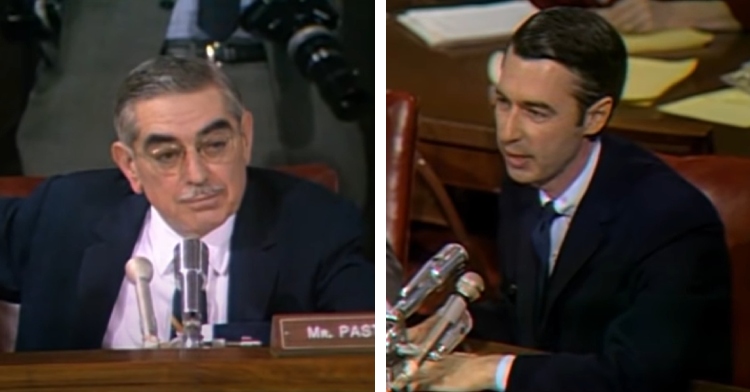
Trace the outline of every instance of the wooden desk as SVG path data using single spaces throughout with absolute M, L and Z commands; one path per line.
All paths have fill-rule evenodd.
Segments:
M 480 354 L 524 354 L 533 353 L 537 351 L 500 343 L 477 341 L 470 341 L 466 343 L 468 353 L 472 352 Z M 750 390 L 732 386 L 703 381 L 694 381 L 692 384 L 692 392 L 750 392 Z
M 137 350 L 20 353 L 0 354 L 0 391 L 159 391 L 229 391 L 252 390 L 275 391 L 372 391 L 375 385 L 374 376 L 375 361 L 373 355 L 359 355 L 324 357 L 290 358 L 272 358 L 266 348 L 225 348 L 200 350 Z
M 497 190 L 500 166 L 500 158 L 495 144 L 493 116 L 487 98 L 489 84 L 486 68 L 490 52 L 506 46 L 503 42 L 452 49 L 431 49 L 390 17 L 387 22 L 387 87 L 409 91 L 418 97 L 420 109 L 420 152 L 447 185 L 493 192 Z M 610 129 L 640 142 L 657 151 L 676 154 L 718 152 L 733 155 L 750 155 L 750 130 L 732 128 L 660 113 L 653 108 L 645 108 L 622 105 L 613 116 Z M 713 90 L 722 86 L 718 76 L 737 68 L 745 61 L 750 60 L 750 36 L 735 34 L 719 34 L 712 46 L 689 53 L 675 53 L 659 56 L 667 58 L 700 57 L 699 67 L 692 76 L 665 94 L 658 102 L 666 102 L 701 92 Z

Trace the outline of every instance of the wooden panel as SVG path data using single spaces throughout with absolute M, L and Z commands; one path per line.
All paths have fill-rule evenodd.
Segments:
M 411 203 L 411 220 L 413 221 L 448 227 L 448 223 L 434 196 L 423 179 L 417 177 L 414 182 L 414 186 Z
M 443 182 L 447 185 L 463 188 L 491 192 L 498 192 L 500 183 L 502 162 L 499 153 L 484 150 L 460 148 L 454 146 L 431 143 L 420 142 L 418 148 L 424 158 L 432 167 Z

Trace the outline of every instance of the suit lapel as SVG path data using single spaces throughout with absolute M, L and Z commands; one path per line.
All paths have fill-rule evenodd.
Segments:
M 276 284 L 279 263 L 273 258 L 271 252 L 275 242 L 273 236 L 278 213 L 278 195 L 274 194 L 272 186 L 263 183 L 264 179 L 260 176 L 250 175 L 242 204 L 236 218 L 231 243 L 231 251 L 229 271 L 228 319 L 229 323 L 265 320 L 269 318 L 269 303 Z
M 73 329 L 72 344 L 74 348 L 91 349 L 100 348 L 115 303 L 124 278 L 124 267 L 132 252 L 141 230 L 148 204 L 144 196 L 131 194 L 100 221 L 95 230 L 97 242 L 85 249 L 79 273 L 76 297 L 76 312 Z
M 535 343 L 535 299 L 537 287 L 537 263 L 535 258 L 531 241 L 531 234 L 533 226 L 541 210 L 538 203 L 537 191 L 533 188 L 516 184 L 509 180 L 503 186 L 502 197 L 506 200 L 507 206 L 501 208 L 500 219 L 504 220 L 500 224 L 505 239 L 501 239 L 500 247 L 507 264 L 506 269 L 514 279 L 515 291 L 515 316 L 518 324 L 516 329 L 517 343 L 526 347 L 534 347 Z
M 517 232 L 518 236 L 517 240 L 519 252 L 515 257 L 518 264 L 517 305 L 517 315 L 519 322 L 518 337 L 520 346 L 535 347 L 535 333 L 537 326 L 535 320 L 535 302 L 538 283 L 538 267 L 531 240 L 531 235 L 534 223 L 538 218 L 540 209 L 529 203 L 523 210 L 519 223 Z
M 629 177 L 629 173 L 625 171 L 627 156 L 621 152 L 614 141 L 607 135 L 603 135 L 600 155 L 597 167 L 586 192 L 580 203 L 564 238 L 553 273 L 548 284 L 548 290 L 541 322 L 544 327 L 556 302 L 581 268 L 591 260 L 597 250 L 606 239 L 607 223 L 613 218 L 616 206 L 632 182 Z
M 587 203 L 582 203 L 575 215 L 567 232 L 555 265 L 554 271 L 549 281 L 547 294 L 542 319 L 542 326 L 546 323 L 550 310 L 565 288 L 569 284 L 576 274 L 591 258 L 604 239 L 605 222 L 601 204 L 593 202 Z

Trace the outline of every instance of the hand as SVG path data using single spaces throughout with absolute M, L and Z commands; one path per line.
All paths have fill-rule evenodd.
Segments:
M 427 361 L 420 367 L 409 386 L 409 391 L 457 392 L 470 392 L 491 389 L 495 389 L 495 375 L 500 358 L 499 356 L 480 356 L 475 354 L 455 353 L 449 355 L 438 361 Z
M 591 10 L 604 18 L 618 30 L 623 33 L 644 33 L 667 28 L 667 12 L 668 3 L 650 0 L 620 0 L 610 7 Z
M 434 326 L 438 318 L 437 314 L 434 314 L 428 318 L 421 323 L 408 329 L 407 334 L 409 342 L 413 343 L 418 345 L 424 338 L 427 334 Z

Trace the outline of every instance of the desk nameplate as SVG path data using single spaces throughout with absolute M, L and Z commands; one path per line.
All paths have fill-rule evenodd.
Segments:
M 366 353 L 374 353 L 375 341 L 375 320 L 374 313 L 330 313 L 326 314 L 280 315 L 273 316 L 273 326 L 271 338 L 271 353 L 276 356 L 303 355 L 320 355 Z

